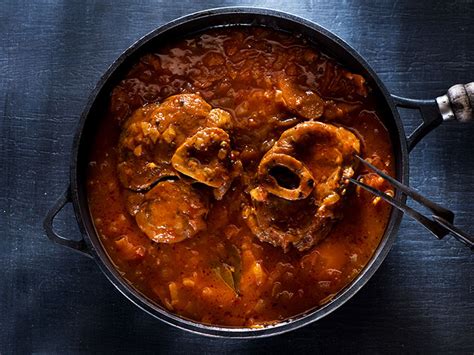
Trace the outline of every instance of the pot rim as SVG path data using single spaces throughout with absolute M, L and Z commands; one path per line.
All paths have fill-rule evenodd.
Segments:
M 71 194 L 75 214 L 81 231 L 93 257 L 102 271 L 116 288 L 133 303 L 146 312 L 168 324 L 190 332 L 212 337 L 247 338 L 261 338 L 284 333 L 314 322 L 333 312 L 344 304 L 364 286 L 383 262 L 395 240 L 401 221 L 402 213 L 392 208 L 390 219 L 378 246 L 371 258 L 359 274 L 330 301 L 319 308 L 312 309 L 283 321 L 260 328 L 240 327 L 229 327 L 203 324 L 171 313 L 139 292 L 120 275 L 103 247 L 93 224 L 87 201 L 86 193 L 81 190 L 81 182 L 78 165 L 81 150 L 84 127 L 94 103 L 104 87 L 113 75 L 130 56 L 154 38 L 186 23 L 203 18 L 210 18 L 232 14 L 259 16 L 292 22 L 302 28 L 306 27 L 320 34 L 344 51 L 359 65 L 363 67 L 370 76 L 370 78 L 384 98 L 398 132 L 398 141 L 393 143 L 398 177 L 403 184 L 408 184 L 408 153 L 406 137 L 402 123 L 393 100 L 385 86 L 363 57 L 356 52 L 351 46 L 327 29 L 309 20 L 281 11 L 258 7 L 223 7 L 204 10 L 180 17 L 165 24 L 148 33 L 130 46 L 119 56 L 101 77 L 90 95 L 80 118 L 73 143 L 70 171 Z M 395 197 L 404 203 L 406 196 L 397 192 Z M 206 29 L 218 27 L 211 25 Z

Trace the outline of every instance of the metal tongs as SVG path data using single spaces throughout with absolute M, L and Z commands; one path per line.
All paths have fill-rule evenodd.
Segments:
M 394 207 L 408 215 L 420 223 L 439 239 L 441 239 L 445 236 L 450 233 L 459 241 L 474 250 L 474 238 L 453 225 L 454 217 L 454 213 L 421 195 L 416 191 L 410 187 L 403 184 L 380 170 L 356 154 L 356 158 L 364 165 L 372 170 L 385 180 L 411 198 L 430 210 L 433 214 L 430 218 L 420 213 L 402 202 L 395 199 L 389 195 L 353 178 L 348 178 L 349 181 L 379 197 Z

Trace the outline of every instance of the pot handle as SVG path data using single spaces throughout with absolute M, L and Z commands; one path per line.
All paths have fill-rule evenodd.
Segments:
M 474 122 L 474 81 L 464 85 L 460 84 L 455 85 L 448 89 L 447 94 L 438 97 L 434 100 L 415 100 L 392 95 L 397 107 L 416 109 L 420 112 L 423 121 L 407 138 L 408 151 L 411 151 L 420 140 L 432 130 L 445 121 L 457 121 L 463 123 Z M 402 189 L 409 196 L 410 196 L 433 212 L 432 219 L 426 218 L 410 208 L 406 206 L 402 206 L 402 210 L 412 216 L 421 223 L 440 239 L 447 234 L 451 233 L 460 241 L 467 245 L 474 251 L 474 238 L 453 225 L 454 213 L 440 206 L 420 195 L 414 190 L 395 181 L 395 185 Z M 379 196 L 387 201 L 386 196 Z M 400 209 L 400 205 L 395 207 Z
M 447 94 L 438 97 L 432 100 L 420 100 L 410 99 L 392 95 L 397 107 L 416 109 L 420 112 L 423 122 L 407 137 L 408 149 L 410 152 L 421 139 L 435 128 L 445 121 L 455 121 L 465 123 L 474 121 L 474 81 L 464 85 L 460 84 L 455 85 L 448 89 Z
M 72 240 L 62 237 L 54 231 L 53 222 L 58 213 L 63 209 L 65 205 L 72 202 L 72 198 L 71 194 L 70 187 L 68 187 L 65 192 L 61 195 L 54 205 L 47 214 L 44 220 L 43 225 L 45 231 L 49 239 L 55 243 L 68 247 L 80 253 L 89 257 L 92 257 L 90 250 L 85 242 L 83 238 L 79 240 Z

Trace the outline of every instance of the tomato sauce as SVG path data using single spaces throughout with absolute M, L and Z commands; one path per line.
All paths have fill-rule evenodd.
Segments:
M 349 185 L 342 207 L 342 217 L 323 240 L 309 250 L 301 251 L 291 248 L 287 251 L 260 240 L 253 234 L 242 216 L 242 207 L 249 204 L 248 187 L 260 161 L 284 131 L 300 122 L 309 121 L 318 109 L 324 113 L 315 120 L 347 128 L 359 137 L 362 147 L 362 156 L 391 175 L 395 172 L 390 136 L 381 121 L 373 92 L 360 75 L 351 72 L 302 37 L 256 27 L 218 29 L 199 34 L 156 49 L 139 60 L 111 92 L 107 115 L 101 118 L 89 160 L 88 181 L 88 197 L 91 214 L 102 244 L 116 267 L 133 287 L 172 313 L 206 324 L 255 327 L 280 321 L 325 304 L 354 279 L 370 259 L 378 245 L 389 220 L 390 206 Z M 225 110 L 231 114 L 233 122 L 230 138 L 243 163 L 243 171 L 220 200 L 213 199 L 206 217 L 206 228 L 190 238 L 174 243 L 157 243 L 145 235 L 127 208 L 126 201 L 130 193 L 119 180 L 117 172 L 119 139 L 125 123 L 134 111 L 150 103 L 161 102 L 170 96 L 184 93 L 197 93 L 213 107 Z M 285 108 L 278 97 L 282 79 L 291 81 L 296 87 Z M 380 189 L 389 189 L 382 181 L 359 166 L 355 176 Z M 307 97 L 308 101 L 304 107 L 296 105 Z

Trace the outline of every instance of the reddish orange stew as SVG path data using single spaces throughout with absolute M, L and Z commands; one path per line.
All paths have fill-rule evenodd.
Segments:
M 212 30 L 171 44 L 143 56 L 112 91 L 106 117 L 98 117 L 100 124 L 91 152 L 88 175 L 88 200 L 95 226 L 105 249 L 116 267 L 132 286 L 171 312 L 205 324 L 257 327 L 283 320 L 327 303 L 359 273 L 374 253 L 388 222 L 391 207 L 349 184 L 347 178 L 356 177 L 388 193 L 392 192 L 382 180 L 357 164 L 354 154 L 359 154 L 393 176 L 394 162 L 389 134 L 380 119 L 374 95 L 363 77 L 350 71 L 301 37 L 257 27 Z

